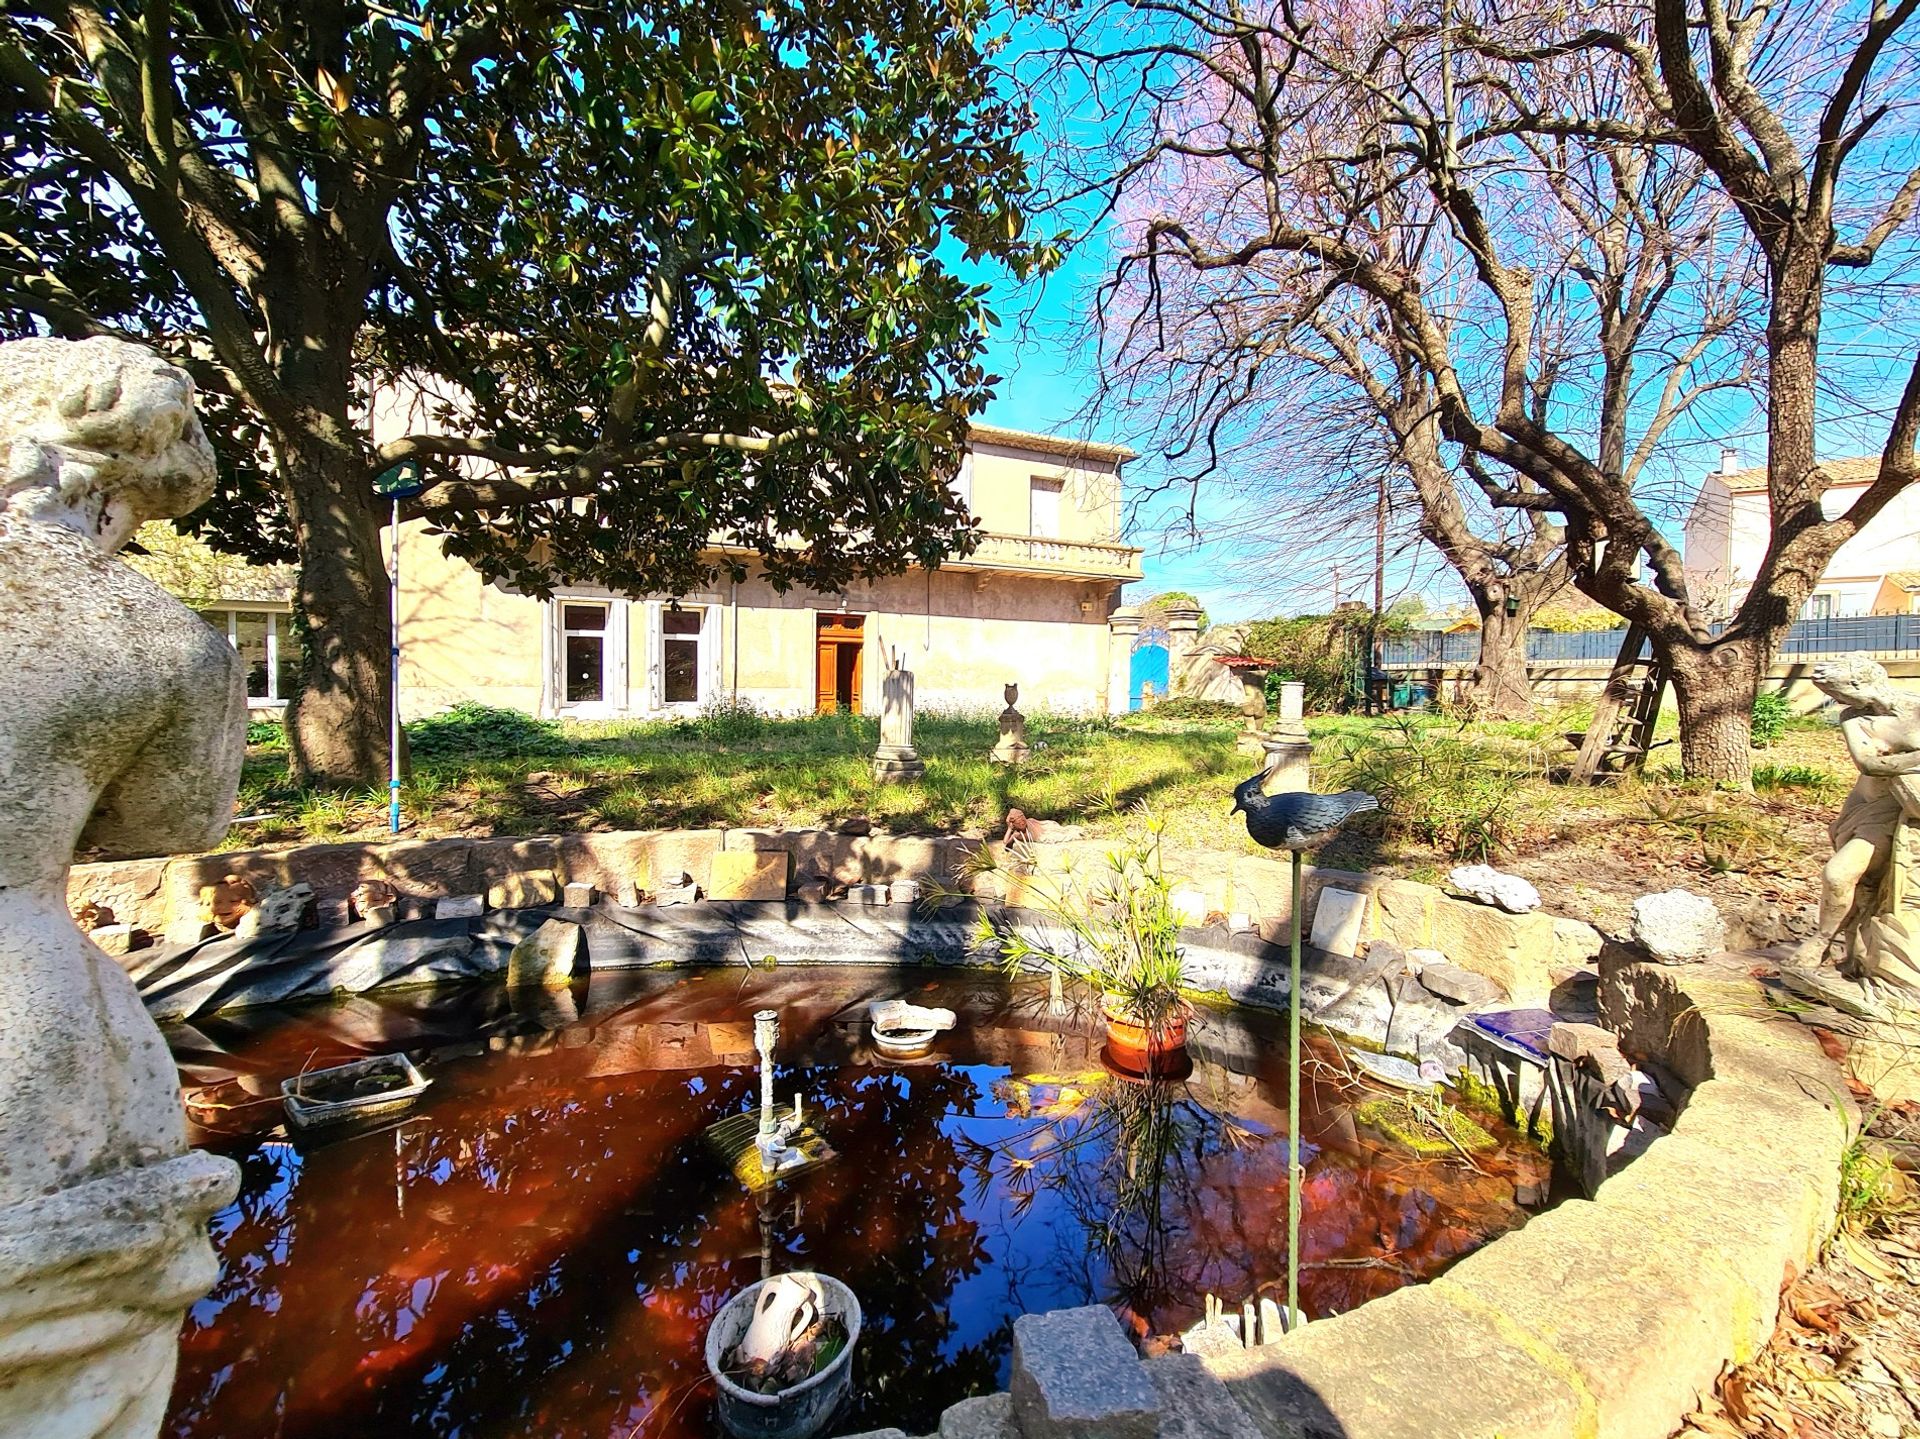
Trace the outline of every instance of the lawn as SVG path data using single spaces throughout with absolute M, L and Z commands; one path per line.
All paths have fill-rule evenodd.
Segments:
M 1258 851 L 1226 809 L 1231 784 L 1255 766 L 1235 749 L 1236 715 L 1158 712 L 1105 719 L 1036 715 L 1028 721 L 1033 757 L 1015 771 L 987 761 L 996 733 L 993 715 L 925 714 L 914 735 L 928 772 L 917 784 L 875 784 L 870 771 L 878 720 L 849 714 L 785 720 L 725 710 L 678 721 L 571 723 L 472 709 L 409 727 L 415 765 L 402 797 L 408 837 L 555 833 L 599 829 L 834 825 L 859 817 L 888 832 L 998 833 L 1009 807 L 1112 834 L 1131 805 L 1144 804 L 1165 820 L 1168 850 Z M 1633 896 L 1678 885 L 1712 896 L 1735 923 L 1761 941 L 1812 902 L 1828 846 L 1826 827 L 1853 776 L 1835 728 L 1821 721 L 1795 721 L 1774 747 L 1756 753 L 1755 792 L 1728 795 L 1679 779 L 1677 746 L 1657 750 L 1648 774 L 1578 791 L 1555 781 L 1573 757 L 1564 733 L 1581 728 L 1585 715 L 1565 711 L 1528 723 L 1465 723 L 1438 716 L 1312 719 L 1316 788 L 1364 787 L 1382 797 L 1383 813 L 1361 819 L 1323 854 L 1322 863 L 1438 882 L 1455 863 L 1486 860 L 1531 878 L 1554 909 L 1620 932 Z M 386 793 L 301 792 L 288 783 L 284 754 L 264 727 L 249 754 L 238 814 L 226 848 L 386 835 Z

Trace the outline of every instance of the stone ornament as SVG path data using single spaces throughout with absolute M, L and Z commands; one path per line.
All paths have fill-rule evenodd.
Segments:
M 1515 914 L 1524 914 L 1539 908 L 1542 901 L 1537 889 L 1522 877 L 1499 871 L 1489 865 L 1456 866 L 1449 873 L 1449 882 L 1462 893 L 1481 902 Z
M 1681 888 L 1638 897 L 1631 906 L 1630 929 L 1632 940 L 1661 963 L 1684 963 L 1703 960 L 1726 949 L 1725 924 L 1712 900 Z
M 925 764 L 913 748 L 912 737 L 914 718 L 914 675 L 903 666 L 903 658 L 897 650 L 891 657 L 891 665 L 883 680 L 879 743 L 872 763 L 875 781 L 894 782 L 920 779 L 925 773 Z
M 1004 687 L 1005 708 L 999 717 L 997 740 L 989 758 L 995 763 L 1017 765 L 1025 761 L 1031 752 L 1026 735 L 1026 721 L 1016 707 L 1019 692 L 1017 683 L 1008 682 Z
M 1815 685 L 1841 706 L 1841 732 L 1859 776 L 1830 829 L 1835 852 L 1824 869 L 1817 932 L 1795 951 L 1792 961 L 1809 966 L 1821 963 L 1835 938 L 1845 939 L 1842 973 L 1866 984 L 1876 997 L 1920 1004 L 1920 836 L 1920 699 L 1896 690 L 1882 665 L 1856 654 L 1817 664 L 1811 676 Z
M 222 635 L 114 555 L 142 521 L 185 514 L 210 496 L 215 469 L 187 375 L 134 344 L 100 337 L 83 341 L 28 340 L 0 344 L 0 572 L 6 620 L 0 632 L 0 894 L 0 1230 L 0 1433 L 63 1436 L 144 1436 L 157 1432 L 170 1393 L 181 1316 L 217 1274 L 205 1222 L 238 1188 L 231 1162 L 189 1150 L 173 1060 L 128 976 L 78 929 L 66 907 L 67 876 L 76 847 L 145 854 L 209 849 L 226 831 L 238 782 L 246 726 L 242 663 Z

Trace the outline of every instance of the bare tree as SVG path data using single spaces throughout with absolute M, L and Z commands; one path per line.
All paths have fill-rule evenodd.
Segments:
M 1821 313 L 1837 272 L 1857 286 L 1876 265 L 1884 287 L 1894 242 L 1920 194 L 1902 98 L 1891 88 L 1912 48 L 1913 0 L 1834 17 L 1822 6 L 1715 0 L 1641 0 L 1571 17 L 1561 6 L 1514 7 L 1485 0 L 1390 0 L 1370 9 L 1295 0 L 1259 12 L 1189 0 L 1110 0 L 1067 21 L 1066 55 L 1078 84 L 1107 105 L 1104 149 L 1057 155 L 1072 187 L 1113 204 L 1171 197 L 1196 165 L 1233 171 L 1232 203 L 1152 215 L 1124 262 L 1159 270 L 1287 272 L 1295 295 L 1339 296 L 1346 313 L 1370 311 L 1430 390 L 1432 420 L 1485 500 L 1499 508 L 1557 516 L 1576 586 L 1647 631 L 1673 674 L 1689 774 L 1746 782 L 1751 699 L 1781 639 L 1834 552 L 1919 474 L 1920 356 L 1903 354 L 1904 389 L 1885 431 L 1880 475 L 1843 514 L 1827 518 L 1814 438 L 1821 393 Z M 1763 386 L 1773 538 L 1750 590 L 1718 634 L 1695 601 L 1649 494 L 1650 466 L 1704 399 Z M 1398 218 L 1380 225 L 1383 195 Z

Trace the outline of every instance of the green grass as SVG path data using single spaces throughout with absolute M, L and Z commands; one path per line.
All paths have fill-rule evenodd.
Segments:
M 1028 720 L 1033 757 L 1015 771 L 988 762 L 997 729 L 992 714 L 927 714 L 916 723 L 915 742 L 928 770 L 915 784 L 875 783 L 870 772 L 879 721 L 846 714 L 780 720 L 743 711 L 720 711 L 681 721 L 518 724 L 494 713 L 469 716 L 470 723 L 428 722 L 401 799 L 413 835 L 520 834 L 618 828 L 816 826 L 862 816 L 893 832 L 995 831 L 1015 805 L 1032 816 L 1118 828 L 1110 812 L 1143 801 L 1175 818 L 1170 830 L 1177 842 L 1203 844 L 1224 827 L 1227 788 L 1256 765 L 1234 749 L 1237 722 L 1133 716 L 1112 720 L 1035 715 Z M 272 816 L 229 832 L 227 848 L 285 841 L 377 837 L 386 827 L 386 793 L 301 792 L 290 785 L 283 751 L 258 745 L 249 754 L 238 813 Z

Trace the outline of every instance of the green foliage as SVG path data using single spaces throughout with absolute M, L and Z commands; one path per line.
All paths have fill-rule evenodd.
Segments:
M 1182 697 L 1157 702 L 1145 713 L 1159 719 L 1185 721 L 1240 721 L 1242 717 L 1240 707 L 1231 702 Z
M 250 720 L 247 725 L 246 742 L 249 747 L 260 747 L 274 751 L 284 751 L 286 744 L 285 726 L 281 720 Z
M 1752 778 L 1753 788 L 1758 792 L 1785 790 L 1805 790 L 1820 798 L 1839 799 L 1847 786 L 1842 778 L 1828 771 L 1806 764 L 1759 764 L 1754 767 Z
M 1539 607 L 1529 619 L 1529 627 L 1559 633 L 1580 633 L 1601 632 L 1622 628 L 1625 622 L 1618 616 L 1609 611 L 1595 607 L 1572 608 L 1549 604 Z
M 1350 704 L 1360 678 L 1355 667 L 1363 660 L 1361 638 L 1367 616 L 1344 613 L 1337 616 L 1306 616 L 1255 621 L 1248 628 L 1244 648 L 1250 656 L 1276 661 L 1279 667 L 1269 675 L 1269 687 L 1284 681 L 1300 681 L 1304 687 L 1304 705 L 1309 712 L 1324 713 L 1345 709 Z
M 1867 1134 L 1865 1122 L 1850 1137 L 1841 1157 L 1836 1228 L 1858 1234 L 1872 1232 L 1911 1215 L 1919 1208 L 1913 1182 L 1897 1166 L 1885 1147 Z
M 449 549 L 536 592 L 565 578 L 682 594 L 727 567 L 703 547 L 717 529 L 760 556 L 776 583 L 822 587 L 966 549 L 970 522 L 946 483 L 994 379 L 983 366 L 993 265 L 1023 276 L 1057 263 L 1058 245 L 1028 232 L 1027 108 L 993 63 L 998 25 L 986 0 L 611 0 L 584 10 L 560 0 L 412 7 L 267 4 L 205 7 L 10 8 L 0 19 L 0 149 L 13 182 L 0 193 L 0 336 L 109 329 L 147 340 L 197 371 L 222 467 L 216 500 L 187 523 L 222 548 L 258 560 L 293 560 L 301 547 L 280 490 L 288 482 L 333 487 L 361 511 L 369 478 L 398 454 L 376 455 L 369 430 L 339 433 L 333 417 L 369 414 L 372 385 L 401 375 L 431 398 L 414 419 L 433 481 L 461 480 L 447 436 L 471 441 L 529 485 L 503 505 L 428 502 Z M 276 474 L 276 454 L 311 462 Z M 573 505 L 527 504 L 561 491 Z
M 1517 765 L 1512 753 L 1488 743 L 1465 723 L 1398 715 L 1356 732 L 1330 736 L 1328 790 L 1361 789 L 1377 796 L 1388 831 L 1410 835 L 1461 860 L 1485 862 L 1517 840 L 1521 818 L 1520 779 L 1543 768 L 1536 754 L 1529 753 L 1525 765 Z
M 1210 619 L 1207 612 L 1193 593 L 1185 591 L 1165 591 L 1149 597 L 1141 605 L 1144 620 L 1151 624 L 1165 626 L 1167 608 L 1178 606 L 1190 606 L 1200 611 L 1199 626 L 1202 633 L 1210 626 Z
M 541 719 L 516 710 L 466 701 L 441 714 L 414 722 L 406 728 L 409 750 L 414 756 L 431 757 L 458 754 L 470 756 L 541 756 L 565 753 L 567 748 L 557 721 Z
M 1107 853 L 1097 871 L 1037 869 L 1016 844 L 1012 862 L 1021 872 L 1022 907 L 1044 914 L 1064 939 L 1048 943 L 992 914 L 983 912 L 979 922 L 979 943 L 999 951 L 1009 975 L 1044 966 L 1085 982 L 1116 998 L 1152 1031 L 1161 1030 L 1184 1006 L 1185 965 L 1180 943 L 1181 922 L 1171 903 L 1172 887 L 1162 869 L 1160 849 L 1162 826 L 1151 818 L 1142 818 L 1144 833 L 1129 833 Z M 994 866 L 991 850 L 976 850 L 975 868 Z
M 1769 748 L 1785 735 L 1792 712 L 1785 692 L 1777 689 L 1757 691 L 1753 701 L 1751 716 L 1751 744 L 1757 748 Z

